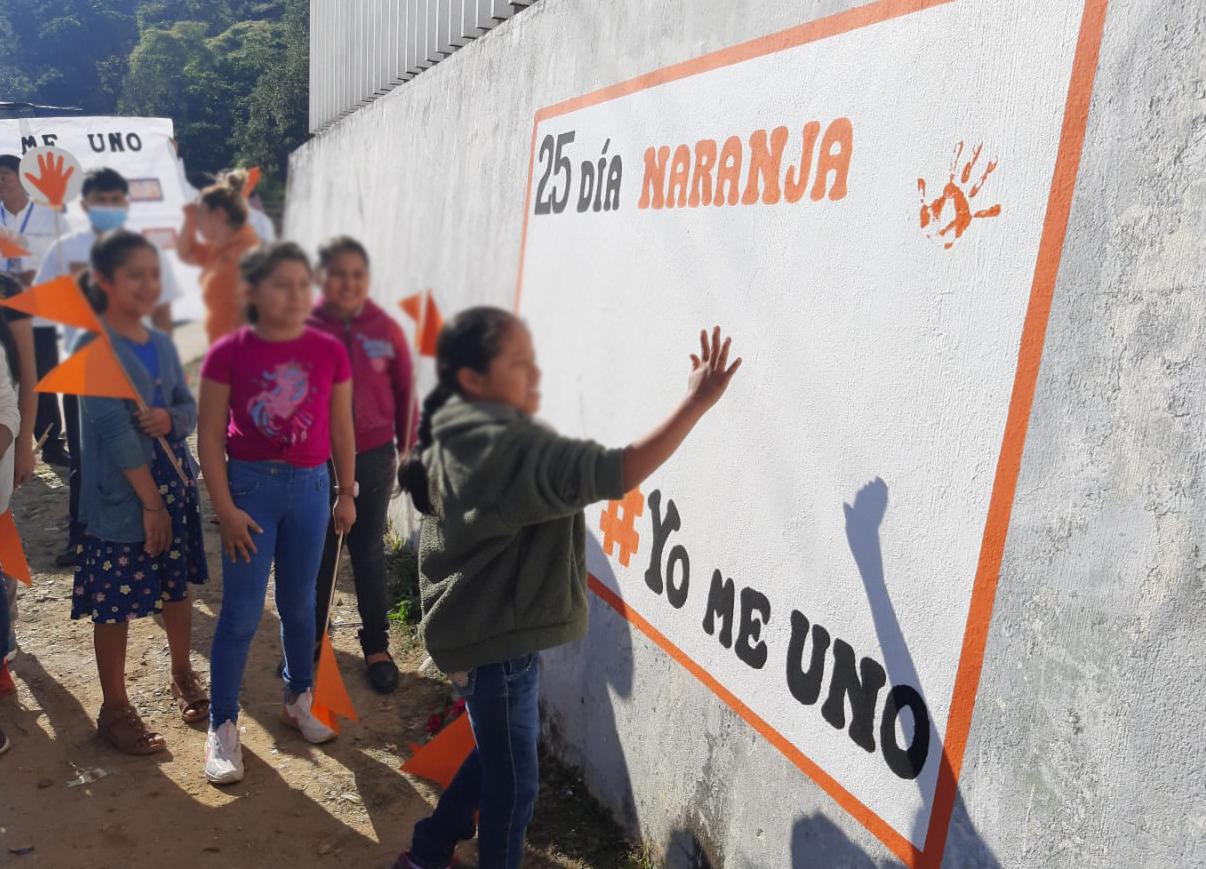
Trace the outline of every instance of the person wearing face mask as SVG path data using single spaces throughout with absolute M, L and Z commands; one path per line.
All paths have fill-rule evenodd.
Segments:
M 90 227 L 62 237 L 49 248 L 34 279 L 35 286 L 63 275 L 77 276 L 88 268 L 90 252 L 102 233 L 121 228 L 125 223 L 129 212 L 128 182 L 121 174 L 110 168 L 99 168 L 88 171 L 83 182 L 81 204 L 89 220 Z M 62 568 L 75 564 L 76 550 L 83 541 L 85 529 L 79 519 L 80 437 L 78 398 L 63 395 L 63 406 L 69 449 L 70 524 L 67 546 L 56 558 L 56 564 Z M 171 335 L 171 305 L 183 295 L 171 263 L 157 248 L 159 258 L 161 291 L 158 305 L 146 324 Z M 71 327 L 65 327 L 65 345 L 71 348 L 77 331 Z
M 90 224 L 88 228 L 64 236 L 48 248 L 33 283 L 40 284 L 65 274 L 75 276 L 88 267 L 89 254 L 93 245 L 103 233 L 123 227 L 127 221 L 130 207 L 128 181 L 118 172 L 110 168 L 92 169 L 86 174 L 82 188 L 80 204 L 87 216 Z M 170 261 L 159 251 L 162 290 L 159 303 L 147 324 L 170 334 L 172 329 L 171 304 L 183 295 Z M 65 345 L 71 347 L 75 331 L 69 330 L 65 337 Z

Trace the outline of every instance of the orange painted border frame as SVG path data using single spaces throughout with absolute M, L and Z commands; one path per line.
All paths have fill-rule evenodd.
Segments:
M 699 680 L 910 867 L 936 869 L 941 865 L 973 714 L 1010 519 L 1079 165 L 1109 0 L 1085 0 L 1071 72 L 1055 165 L 1023 329 L 1011 397 L 990 499 L 943 744 L 944 748 L 924 848 L 915 847 L 748 707 L 616 594 L 592 575 L 588 584 L 594 593 Z M 879 0 L 654 71 L 602 89 L 539 109 L 533 122 L 514 308 L 520 308 L 538 129 L 542 121 L 667 83 L 960 0 Z

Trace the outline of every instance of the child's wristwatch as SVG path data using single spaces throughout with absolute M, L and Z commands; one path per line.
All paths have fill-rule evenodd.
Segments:
M 352 485 L 350 494 L 353 498 L 357 498 L 359 495 L 359 482 L 355 481 Z M 338 495 L 346 494 L 343 487 L 341 487 L 338 483 L 334 485 L 334 490 L 338 497 Z

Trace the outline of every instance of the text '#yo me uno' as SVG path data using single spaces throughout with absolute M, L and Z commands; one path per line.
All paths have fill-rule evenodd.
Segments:
M 791 628 L 784 675 L 787 690 L 798 703 L 809 708 L 818 702 L 827 667 L 832 666 L 829 687 L 819 714 L 831 727 L 846 731 L 853 742 L 869 753 L 879 751 L 890 770 L 904 780 L 916 779 L 924 767 L 930 750 L 931 728 L 927 704 L 918 689 L 905 683 L 888 687 L 882 705 L 879 700 L 887 678 L 883 665 L 869 657 L 858 658 L 852 646 L 793 608 L 789 615 Z M 700 627 L 751 669 L 762 671 L 771 655 L 761 631 L 774 617 L 770 598 L 752 586 L 740 588 L 717 568 L 712 572 Z M 683 542 L 672 542 L 671 535 L 681 530 L 682 520 L 674 500 L 668 498 L 662 511 L 662 493 L 657 489 L 647 496 L 652 528 L 651 558 L 644 576 L 646 585 L 676 609 L 684 609 L 691 595 L 691 558 Z M 903 711 L 907 709 L 912 719 L 912 735 L 906 727 L 903 745 L 897 725 Z M 847 723 L 847 704 L 851 713 Z

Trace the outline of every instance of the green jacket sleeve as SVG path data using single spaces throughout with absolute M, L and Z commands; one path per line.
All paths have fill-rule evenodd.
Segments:
M 499 473 L 487 475 L 494 479 L 481 481 L 498 491 L 498 514 L 504 523 L 517 526 L 530 525 L 573 515 L 594 502 L 623 498 L 623 449 L 607 449 L 594 442 L 563 437 L 534 423 L 526 421 L 514 426 L 505 444 L 500 444 L 493 462 Z

